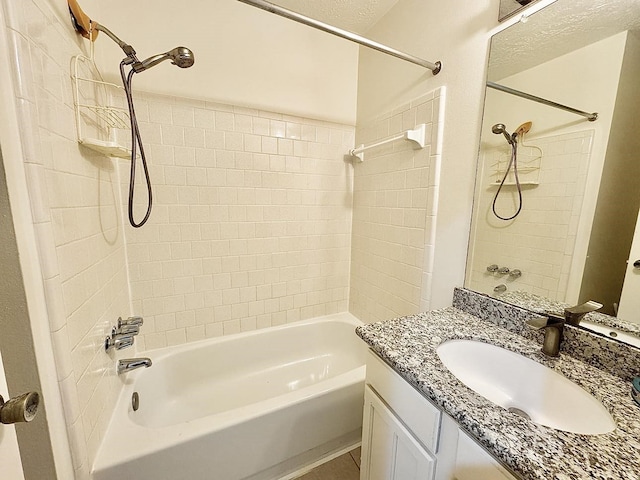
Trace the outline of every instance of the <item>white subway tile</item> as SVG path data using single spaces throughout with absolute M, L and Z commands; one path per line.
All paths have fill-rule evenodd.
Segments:
M 216 130 L 225 131 L 234 131 L 234 117 L 233 113 L 220 111 L 215 111 L 215 126 Z
M 270 125 L 269 134 L 272 137 L 277 137 L 282 138 L 286 137 L 286 122 L 274 119 L 270 121 Z
M 195 127 L 205 129 L 215 129 L 215 112 L 211 110 L 202 108 L 194 108 L 194 123 Z
M 162 143 L 165 145 L 177 146 L 181 146 L 185 145 L 184 127 L 178 126 L 161 124 L 161 131 Z
M 171 105 L 165 103 L 157 102 L 149 102 L 148 107 L 149 114 L 149 118 L 150 122 L 168 125 L 172 125 L 172 112 Z
M 188 127 L 195 127 L 194 113 L 194 109 L 193 108 L 178 106 L 180 105 L 171 105 L 172 123 L 174 125 Z
M 224 148 L 225 136 L 225 131 L 207 129 L 205 132 L 205 147 L 211 149 L 215 149 Z
M 185 128 L 184 135 L 184 142 L 187 147 L 193 147 L 204 148 L 205 144 L 205 130 L 201 128 Z
M 224 148 L 228 150 L 235 151 L 244 151 L 244 136 L 242 133 L 234 132 L 225 132 L 224 139 Z
M 202 340 L 206 338 L 205 329 L 205 325 L 197 325 L 199 326 L 186 327 L 186 342 L 192 342 Z
M 144 338 L 145 340 L 145 347 L 149 350 L 166 347 L 167 345 L 167 341 L 166 336 L 164 332 L 157 333 L 145 334 Z
M 270 134 L 270 120 L 265 118 L 257 117 L 252 118 L 252 133 L 261 136 Z
M 207 323 L 205 326 L 205 334 L 206 338 L 210 338 L 222 336 L 224 334 L 223 327 L 222 323 Z M 208 320 L 211 321 L 211 319 Z

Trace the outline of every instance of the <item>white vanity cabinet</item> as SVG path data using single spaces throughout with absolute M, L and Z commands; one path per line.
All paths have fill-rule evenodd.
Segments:
M 363 453 L 361 467 L 361 479 L 374 480 L 430 480 L 434 478 L 435 462 L 434 456 L 419 443 L 411 433 L 385 404 L 371 388 L 367 386 L 365 392 L 365 408 L 363 430 L 363 435 L 367 440 L 363 444 Z
M 515 480 L 515 478 L 479 445 L 464 432 L 459 430 L 454 469 L 453 475 L 448 478 L 456 480 Z
M 377 355 L 370 351 L 367 360 L 367 367 L 363 424 L 362 455 L 360 480 L 516 480 L 505 468 L 465 433 L 459 429 L 457 423 L 428 400 L 380 359 Z

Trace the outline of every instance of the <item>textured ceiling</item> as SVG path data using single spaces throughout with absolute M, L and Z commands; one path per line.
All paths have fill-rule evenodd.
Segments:
M 335 26 L 361 34 L 365 32 L 389 11 L 399 0 L 270 0 L 272 3 Z
M 628 30 L 640 30 L 640 0 L 558 0 L 557 2 L 531 16 L 526 23 L 518 23 L 498 34 L 492 39 L 489 68 L 489 80 L 495 81 L 537 65 L 620 32 Z

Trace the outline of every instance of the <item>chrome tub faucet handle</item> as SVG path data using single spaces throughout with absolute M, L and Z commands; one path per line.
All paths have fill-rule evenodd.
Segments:
M 118 318 L 117 324 L 117 328 L 119 329 L 125 326 L 135 326 L 139 327 L 143 325 L 144 321 L 143 322 L 143 317 L 137 316 L 131 316 L 133 317 L 129 317 L 126 319 Z
M 138 335 L 140 331 L 140 327 L 136 325 L 128 325 L 124 324 L 116 328 L 114 328 L 113 332 L 117 335 L 122 335 L 133 336 Z

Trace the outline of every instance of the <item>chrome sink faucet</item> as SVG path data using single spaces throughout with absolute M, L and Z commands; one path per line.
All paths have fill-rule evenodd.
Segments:
M 588 313 L 595 311 L 602 308 L 602 304 L 592 301 L 587 301 L 585 303 L 564 309 L 564 318 L 549 313 L 546 317 L 531 319 L 526 321 L 527 325 L 537 330 L 541 329 L 545 330 L 542 352 L 548 356 L 555 357 L 559 355 L 560 344 L 563 338 L 564 328 L 565 324 L 569 324 L 574 326 L 578 326 L 583 317 Z
M 144 357 L 136 358 L 122 359 L 118 361 L 117 368 L 117 374 L 119 375 L 142 367 L 149 368 L 152 364 L 151 359 Z
M 561 318 L 552 316 L 530 319 L 526 321 L 527 325 L 536 330 L 544 329 L 544 338 L 542 352 L 546 355 L 552 357 L 557 357 L 559 354 L 560 344 L 563 338 L 563 335 L 565 320 Z

